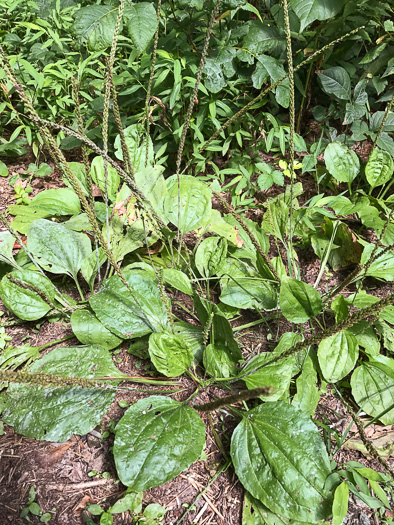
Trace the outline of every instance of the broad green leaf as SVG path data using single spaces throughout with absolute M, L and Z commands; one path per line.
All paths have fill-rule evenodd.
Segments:
M 183 321 L 178 322 L 174 323 L 175 334 L 180 336 L 189 346 L 192 350 L 194 357 L 194 361 L 197 363 L 202 362 L 203 356 L 204 347 L 203 340 L 203 332 L 202 328 Z
M 367 163 L 365 167 L 365 174 L 368 181 L 372 188 L 382 185 L 389 181 L 392 177 L 394 170 L 394 163 L 392 158 L 390 154 L 385 151 L 378 148 L 375 148 L 369 158 Z
M 212 208 L 211 201 L 211 192 L 207 185 L 192 176 L 179 175 L 179 183 L 180 199 L 178 203 L 178 185 L 176 176 L 172 176 L 166 181 L 167 187 L 167 194 L 164 201 L 164 210 L 166 218 L 173 224 L 179 228 L 183 234 L 201 227 L 205 225 L 209 220 Z
M 258 61 L 256 65 L 256 68 L 252 76 L 253 84 L 254 88 L 260 89 L 263 83 L 269 78 L 272 84 L 284 77 L 286 73 L 280 61 L 269 55 L 262 54 L 257 56 Z M 282 107 L 287 108 L 289 105 L 289 80 L 285 79 L 280 85 L 276 87 L 275 94 L 276 100 Z
M 351 93 L 351 82 L 350 77 L 348 73 L 344 68 L 339 66 L 335 66 L 318 73 L 318 77 L 321 83 L 323 91 L 330 95 L 334 95 L 336 97 L 341 100 L 349 100 Z
M 52 189 L 39 192 L 31 201 L 31 206 L 32 206 L 52 215 L 77 215 L 81 213 L 81 205 L 78 197 L 73 190 L 65 188 L 61 188 L 59 189 Z
M 87 182 L 86 178 L 85 167 L 83 163 L 77 162 L 69 162 L 69 166 L 72 172 L 77 179 L 80 186 L 86 197 L 88 195 Z M 63 181 L 65 185 L 72 189 L 72 186 L 70 182 L 67 177 L 63 176 Z
M 118 276 L 113 276 L 104 283 L 99 292 L 93 295 L 89 301 L 91 307 L 104 326 L 120 338 L 136 338 L 154 331 L 161 332 L 166 329 L 167 315 L 158 288 L 157 283 L 144 272 L 136 270 L 126 271 L 122 272 L 133 292 L 134 297 L 122 283 Z
M 114 518 L 112 514 L 108 512 L 103 512 L 100 517 L 100 525 L 112 525 L 113 523 Z
M 287 518 L 313 523 L 328 516 L 331 510 L 331 503 L 328 491 L 324 488 L 326 479 L 330 472 L 330 462 L 319 432 L 308 416 L 285 401 L 265 403 L 249 411 L 234 431 L 231 441 L 231 455 L 235 470 L 242 484 L 251 495 L 259 500 L 273 512 Z
M 238 361 L 231 352 L 229 348 L 224 343 L 219 342 L 207 345 L 203 354 L 203 363 L 206 371 L 210 376 L 223 378 L 228 377 L 233 377 L 237 375 L 238 371 L 237 365 Z
M 151 204 L 153 208 L 160 217 L 164 217 L 164 208 L 163 210 L 164 199 L 167 192 L 167 186 L 163 175 L 164 167 L 157 165 L 159 166 L 149 166 L 145 168 L 144 167 L 135 172 L 134 177 L 136 185 Z
M 142 504 L 143 492 L 137 492 L 131 491 L 133 492 L 129 492 L 124 496 L 115 502 L 117 503 L 110 507 L 110 512 L 113 514 L 125 512 L 129 510 L 133 510 Z
M 107 258 L 101 246 L 98 249 L 98 255 L 95 248 L 82 262 L 81 267 L 81 271 L 82 275 L 88 284 L 91 291 L 93 294 L 93 287 L 95 278 L 98 272 L 98 266 L 101 267 Z
M 170 268 L 164 268 L 163 273 L 163 278 L 165 283 L 170 286 L 188 295 L 192 295 L 193 291 L 192 284 L 188 276 L 184 273 L 182 271 Z
M 129 153 L 131 164 L 136 172 L 144 168 L 145 168 L 146 154 L 146 147 L 147 141 L 144 127 L 140 124 L 133 124 L 124 129 L 125 140 Z M 121 145 L 120 137 L 118 134 L 115 139 L 115 156 L 120 160 L 124 160 Z M 153 144 L 151 139 L 149 136 L 148 143 L 149 141 L 148 156 L 148 167 L 152 164 L 154 155 L 153 148 Z
M 32 223 L 27 234 L 27 248 L 44 268 L 52 273 L 59 274 L 66 274 L 72 277 L 76 280 L 83 261 L 91 252 L 91 243 L 89 237 L 85 234 L 72 231 L 60 224 L 43 219 L 38 219 Z
M 374 328 L 369 322 L 365 321 L 360 321 L 360 322 L 348 329 L 356 338 L 358 344 L 363 347 L 365 352 L 371 356 L 380 354 L 381 345 Z
M 7 177 L 9 172 L 7 166 L 4 162 L 0 161 L 0 176 L 3 177 Z
M 253 308 L 254 307 L 261 308 L 265 310 L 271 310 L 277 307 L 278 296 L 276 288 L 271 283 L 259 278 L 237 277 L 228 279 L 221 278 L 221 290 L 220 301 L 227 305 L 243 309 Z
M 332 512 L 333 514 L 332 525 L 342 525 L 343 521 L 347 514 L 348 509 L 349 495 L 349 490 L 348 483 L 345 479 L 335 490 Z
M 394 281 L 394 253 L 388 252 L 380 256 L 370 265 L 369 265 L 367 270 L 364 274 L 364 276 L 369 276 L 388 281 Z M 364 250 L 362 258 L 360 262 L 364 264 L 369 257 L 373 248 L 373 245 L 368 245 Z M 377 255 L 382 251 L 378 248 Z
M 106 49 L 112 44 L 116 23 L 118 11 L 117 7 L 102 5 L 92 5 L 82 8 L 74 14 L 75 21 L 73 27 L 73 32 L 77 37 L 78 41 L 87 45 L 90 51 L 98 51 Z
M 14 221 L 12 223 L 12 227 L 18 232 L 26 236 L 28 230 L 30 226 L 36 219 L 45 218 L 51 216 L 51 214 L 41 209 L 36 208 L 30 205 L 29 206 L 23 205 L 11 205 L 6 211 L 12 215 L 15 215 Z
M 293 405 L 301 410 L 306 414 L 310 416 L 313 416 L 320 398 L 319 391 L 317 387 L 317 373 L 312 360 L 310 356 L 307 356 L 303 363 L 301 373 L 296 382 L 297 393 L 295 395 L 293 399 Z
M 358 405 L 370 416 L 376 417 L 384 411 L 392 407 L 387 413 L 380 418 L 384 425 L 394 425 L 394 360 L 385 356 L 380 355 L 372 357 L 368 362 L 364 362 L 353 372 L 351 380 L 352 394 Z
M 291 6 L 300 20 L 301 24 L 300 31 L 301 32 L 309 25 L 316 20 L 326 20 L 338 14 L 344 4 L 344 0 L 331 0 L 328 2 L 325 0 L 290 0 Z
M 255 261 L 257 258 L 257 251 L 246 231 L 245 231 L 231 214 L 224 216 L 224 220 L 230 225 L 235 228 L 237 232 L 236 241 L 237 249 L 233 251 L 232 256 L 236 258 L 248 259 L 249 258 Z M 259 227 L 255 222 L 245 218 L 245 222 L 256 238 L 262 250 L 266 253 L 269 251 L 269 244 L 268 237 L 265 230 Z
M 322 306 L 321 294 L 310 285 L 293 278 L 287 278 L 282 280 L 279 298 L 279 302 L 282 313 L 289 321 L 296 323 L 303 323 L 320 313 Z
M 59 387 L 49 387 L 11 383 L 7 392 L 7 402 L 2 417 L 7 424 L 14 427 L 15 431 L 22 435 L 48 441 L 65 442 L 74 434 L 84 435 L 98 425 L 111 404 L 115 397 L 115 391 L 111 390 L 67 386 Z M 29 371 L 35 373 L 42 373 L 84 378 L 117 377 L 121 380 L 123 376 L 113 364 L 111 356 L 108 351 L 99 346 L 80 346 L 76 347 L 56 348 L 35 362 L 29 367 Z
M 152 363 L 158 371 L 168 377 L 176 377 L 182 375 L 191 366 L 193 359 L 193 354 L 192 350 L 186 342 L 180 336 L 174 335 L 169 332 L 151 333 L 149 340 L 149 353 Z
M 280 355 L 302 338 L 297 334 L 291 332 L 283 334 L 274 352 L 264 352 L 257 355 L 249 361 L 239 374 L 241 378 L 245 374 L 251 374 L 243 379 L 249 389 L 260 387 L 271 386 L 274 390 L 272 394 L 264 397 L 264 401 L 276 401 L 282 397 L 288 390 L 291 379 L 295 372 L 295 360 L 294 356 L 280 359 Z M 279 358 L 276 362 L 268 365 L 266 364 L 275 358 Z
M 133 5 L 129 4 L 126 4 L 124 12 L 124 22 L 130 36 L 136 49 L 141 53 L 145 50 L 155 33 L 157 25 L 157 20 L 155 7 L 152 3 L 140 2 Z
M 254 54 L 269 53 L 279 57 L 281 53 L 286 48 L 284 34 L 278 30 L 275 26 L 266 22 L 262 22 L 258 20 L 252 20 L 246 25 L 247 29 L 243 44 L 244 48 L 250 51 Z
M 208 237 L 202 241 L 195 254 L 195 263 L 198 270 L 203 277 L 212 277 L 221 273 L 221 268 L 225 259 L 227 251 L 227 241 L 218 237 Z
M 50 280 L 44 276 L 37 272 L 26 270 L 18 270 L 9 275 L 13 278 L 21 282 L 23 286 L 20 286 L 11 281 L 7 274 L 0 282 L 0 296 L 5 306 L 21 319 L 30 321 L 39 319 L 48 313 L 52 308 L 50 304 L 42 298 L 41 294 L 45 294 L 53 303 L 55 296 L 55 290 Z M 40 294 L 31 287 L 35 288 L 42 293 Z
M 20 269 L 20 266 L 16 262 L 13 256 L 13 249 L 15 242 L 15 238 L 11 233 L 7 231 L 2 231 L 4 232 L 0 232 L 0 261 L 12 266 L 12 267 L 16 269 Z
M 88 310 L 84 309 L 85 310 L 77 310 L 72 313 L 70 321 L 73 332 L 81 343 L 85 345 L 100 345 L 107 350 L 111 350 L 117 347 L 122 341 L 122 340 L 105 328 L 103 324 L 95 317 L 95 315 Z
M 196 412 L 186 404 L 161 396 L 151 396 L 139 401 L 127 410 L 117 426 L 113 451 L 118 475 L 122 483 L 137 491 L 144 491 L 152 487 L 158 486 L 175 477 L 187 468 L 200 457 L 205 443 L 205 426 Z
M 351 183 L 360 171 L 360 162 L 355 152 L 339 142 L 333 142 L 328 145 L 325 151 L 324 156 L 327 169 L 336 181 Z
M 345 377 L 355 367 L 359 354 L 359 346 L 356 338 L 348 329 L 344 331 L 327 338 L 323 339 L 319 345 L 318 352 L 319 363 L 324 377 L 328 382 L 334 383 Z
M 104 194 L 105 192 L 105 178 L 104 159 L 100 156 L 95 156 L 91 164 L 91 175 L 93 180 Z M 119 187 L 120 181 L 120 177 L 117 171 L 109 164 L 107 164 L 107 190 L 109 199 L 112 201 L 116 199 L 116 195 Z

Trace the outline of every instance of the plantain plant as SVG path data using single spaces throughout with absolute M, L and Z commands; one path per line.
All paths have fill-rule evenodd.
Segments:
M 116 426 L 113 453 L 118 476 L 134 503 L 144 491 L 173 479 L 204 454 L 206 427 L 199 413 L 228 409 L 237 423 L 231 438 L 230 457 L 235 471 L 246 491 L 242 523 L 329 523 L 340 524 L 346 515 L 349 490 L 383 515 L 392 485 L 392 470 L 365 434 L 357 409 L 386 425 L 394 424 L 393 292 L 382 298 L 369 294 L 367 277 L 392 282 L 394 278 L 393 198 L 389 194 L 394 169 L 389 131 L 392 124 L 391 101 L 378 117 L 371 116 L 374 146 L 366 163 L 338 135 L 323 144 L 325 165 L 316 169 L 321 143 L 304 161 L 318 185 L 331 189 L 302 202 L 303 187 L 296 174 L 297 133 L 296 88 L 302 68 L 335 52 L 337 44 L 357 38 L 364 28 L 356 27 L 294 64 L 293 33 L 297 33 L 296 44 L 304 41 L 303 31 L 317 20 L 326 21 L 340 13 L 343 3 L 304 2 L 284 0 L 269 7 L 279 28 L 265 24 L 258 9 L 249 3 L 231 5 L 231 17 L 242 11 L 255 14 L 248 31 L 266 35 L 263 49 L 243 49 L 242 61 L 251 60 L 255 68 L 253 86 L 261 91 L 240 109 L 234 108 L 208 137 L 199 132 L 192 115 L 206 74 L 225 71 L 225 58 L 208 56 L 216 26 L 229 15 L 220 1 L 214 3 L 199 41 L 193 43 L 199 58 L 190 92 L 172 161 L 164 166 L 160 135 L 151 131 L 151 105 L 157 102 L 151 86 L 156 74 L 166 53 L 160 46 L 162 3 L 130 3 L 90 5 L 76 10 L 73 26 L 80 42 L 95 52 L 110 49 L 105 65 L 101 135 L 97 141 L 88 132 L 80 78 L 72 81 L 76 120 L 71 126 L 52 121 L 36 107 L 30 88 L 21 82 L 13 60 L 0 48 L 7 99 L 3 109 L 23 106 L 19 117 L 34 129 L 63 178 L 66 188 L 43 190 L 27 202 L 11 205 L 0 217 L 7 231 L 1 233 L 0 256 L 4 271 L 0 284 L 0 296 L 7 309 L 20 321 L 66 320 L 81 345 L 56 348 L 41 356 L 42 347 L 7 349 L 0 360 L 0 370 L 2 419 L 22 435 L 55 442 L 67 441 L 73 434 L 85 434 L 98 425 L 120 389 L 142 390 L 138 383 L 154 385 L 159 389 L 130 406 Z M 282 193 L 262 203 L 262 224 L 250 220 L 224 198 L 220 184 L 196 176 L 192 169 L 203 165 L 235 135 L 237 141 L 249 111 L 268 95 L 289 111 L 287 164 L 257 164 L 260 190 L 289 181 Z M 356 464 L 337 465 L 334 458 L 340 447 L 333 450 L 323 441 L 313 414 L 329 383 L 339 394 L 370 454 L 382 464 L 383 474 Z M 143 102 L 143 122 L 134 121 L 126 126 L 114 73 L 117 44 L 124 50 L 123 24 L 127 28 L 134 61 L 153 43 L 146 97 Z M 271 339 L 272 320 L 286 321 L 292 328 L 275 341 L 275 348 L 252 355 L 242 348 L 236 331 L 264 323 Z M 115 366 L 110 351 L 127 342 L 131 353 L 149 359 L 160 378 L 128 377 Z M 323 91 L 338 101 L 350 99 L 350 83 L 337 65 L 318 73 Z M 298 250 L 311 247 L 322 263 L 314 286 L 303 281 Z M 183 86 L 182 61 L 173 60 L 174 81 L 168 104 L 175 120 Z M 197 326 L 178 318 L 173 307 L 180 293 L 193 301 L 193 314 Z M 82 145 L 83 162 L 68 162 L 60 145 L 67 144 L 66 136 Z M 340 285 L 318 290 L 326 268 L 348 272 Z M 57 274 L 69 277 L 79 292 L 78 302 L 55 285 Z M 192 396 L 181 402 L 170 398 L 189 377 L 197 387 Z M 369 242 L 347 224 L 355 216 L 363 229 L 374 225 L 377 240 Z M 224 395 L 208 404 L 197 403 L 197 394 L 221 387 Z M 238 328 L 233 321 L 249 309 L 257 319 Z M 354 106 L 366 104 L 361 87 L 354 87 Z M 117 127 L 112 156 L 110 149 L 110 127 Z M 281 131 L 269 140 L 285 144 Z M 15 239 L 22 249 L 13 257 Z M 279 255 L 271 258 L 270 242 Z M 279 59 L 286 55 L 287 72 Z M 303 112 L 303 97 L 297 111 Z

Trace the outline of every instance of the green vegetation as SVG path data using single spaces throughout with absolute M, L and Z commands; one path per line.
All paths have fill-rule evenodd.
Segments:
M 203 455 L 206 429 L 199 412 L 224 409 L 236 419 L 228 457 L 245 490 L 243 525 L 276 524 L 341 524 L 347 513 L 350 490 L 383 519 L 393 494 L 393 472 L 365 434 L 359 411 L 386 425 L 394 424 L 394 293 L 384 284 L 394 282 L 393 112 L 394 32 L 392 5 L 376 0 L 268 0 L 264 2 L 181 0 L 149 2 L 54 0 L 0 0 L 1 33 L 0 176 L 8 177 L 8 159 L 32 151 L 37 160 L 22 175 L 25 185 L 10 177 L 16 200 L 0 217 L 7 231 L 0 233 L 0 297 L 8 311 L 21 321 L 65 320 L 82 345 L 56 348 L 43 355 L 44 347 L 10 346 L 2 327 L 0 366 L 2 420 L 24 436 L 58 442 L 92 430 L 111 406 L 119 389 L 142 390 L 132 382 L 154 385 L 159 389 L 129 407 L 116 426 L 113 453 L 119 479 L 127 488 L 124 497 L 108 509 L 93 504 L 86 510 L 102 524 L 112 524 L 114 514 L 131 510 L 136 523 L 161 523 L 165 509 L 152 504 L 141 513 L 142 492 L 174 478 Z M 320 398 L 329 388 L 342 401 L 370 455 L 381 463 L 381 473 L 354 461 L 338 464 L 334 459 L 348 437 L 333 431 L 327 422 L 312 419 Z M 117 368 L 110 352 L 127 341 L 134 356 L 149 360 L 157 373 L 145 378 L 127 376 Z M 271 346 L 253 355 L 241 330 L 262 324 Z M 49 162 L 61 172 L 65 186 L 31 195 L 33 178 L 53 176 Z M 169 396 L 182 376 L 197 388 L 191 397 L 180 403 Z M 303 269 L 307 250 L 315 256 L 319 271 L 312 282 Z M 199 405 L 196 396 L 222 386 L 222 399 Z M 41 514 L 32 494 L 26 512 Z M 195 325 L 178 316 L 180 308 L 196 320 Z M 234 383 L 240 393 L 228 396 Z M 69 284 L 66 294 L 58 276 Z M 14 255 L 15 240 L 22 248 Z

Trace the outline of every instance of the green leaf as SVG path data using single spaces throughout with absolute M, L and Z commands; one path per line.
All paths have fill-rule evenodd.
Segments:
M 65 188 L 58 189 L 50 189 L 39 192 L 31 201 L 31 206 L 38 209 L 42 210 L 51 215 L 78 215 L 81 211 L 81 205 L 78 197 L 73 190 Z
M 247 29 L 243 44 L 244 48 L 250 51 L 254 54 L 268 53 L 276 56 L 280 56 L 281 52 L 285 50 L 285 39 L 283 33 L 278 30 L 276 26 L 265 22 L 261 22 L 258 20 L 252 20 L 247 24 L 245 24 Z
M 276 401 L 282 397 L 288 390 L 291 379 L 295 372 L 295 360 L 294 356 L 279 360 L 269 365 L 265 364 L 273 359 L 279 357 L 283 351 L 288 349 L 302 338 L 297 334 L 291 332 L 283 334 L 277 346 L 273 352 L 264 352 L 257 355 L 249 361 L 240 373 L 241 378 L 245 374 L 251 374 L 243 379 L 248 389 L 269 386 L 273 387 L 274 391 L 270 396 L 264 397 L 264 400 L 271 401 Z
M 351 90 L 351 82 L 350 77 L 348 73 L 344 68 L 339 66 L 335 66 L 318 73 L 318 77 L 321 83 L 323 91 L 330 95 L 334 95 L 336 97 L 341 100 L 350 100 Z
M 303 323 L 320 313 L 322 306 L 321 294 L 310 285 L 293 278 L 286 278 L 282 280 L 279 298 L 280 307 L 284 316 L 290 321 L 296 323 Z
M 19 434 L 41 440 L 61 442 L 65 442 L 74 434 L 84 435 L 98 425 L 115 398 L 115 391 L 111 390 L 77 387 L 48 387 L 11 383 L 7 392 L 7 402 L 2 416 L 5 422 L 14 428 Z M 56 348 L 34 363 L 29 367 L 29 371 L 35 373 L 55 374 L 59 375 L 84 378 L 119 377 L 119 381 L 123 376 L 113 364 L 111 354 L 99 346 L 81 346 L 75 347 Z
M 117 347 L 122 341 L 122 340 L 105 328 L 103 324 L 95 317 L 95 315 L 88 310 L 77 310 L 72 313 L 70 321 L 73 332 L 81 343 L 85 345 L 100 345 L 107 350 L 111 350 Z
M 30 205 L 29 206 L 23 205 L 11 205 L 7 210 L 8 213 L 15 216 L 12 226 L 15 230 L 22 234 L 26 235 L 29 227 L 36 219 L 49 217 L 52 214 L 42 210 L 34 207 Z
M 139 169 L 134 175 L 135 182 L 140 190 L 151 204 L 153 208 L 160 217 L 164 217 L 164 199 L 167 192 L 167 186 L 163 175 L 164 167 L 162 166 L 147 166 L 149 167 Z
M 152 333 L 149 339 L 149 354 L 153 364 L 158 371 L 168 377 L 176 377 L 182 375 L 191 366 L 193 359 L 193 354 L 192 350 L 186 342 L 180 337 L 167 332 L 160 333 Z
M 307 356 L 303 362 L 302 369 L 300 376 L 297 378 L 296 383 L 297 392 L 294 397 L 292 404 L 297 408 L 301 410 L 306 414 L 310 416 L 314 415 L 320 396 L 317 386 L 317 373 L 312 360 L 310 356 Z
M 385 356 L 380 355 L 372 357 L 368 362 L 364 362 L 353 372 L 351 380 L 352 394 L 358 405 L 370 416 L 376 417 L 389 408 L 393 407 L 384 415 L 380 419 L 384 425 L 389 425 L 394 424 L 394 360 Z
M 33 290 L 27 287 L 33 286 L 42 292 L 53 302 L 55 297 L 55 290 L 50 280 L 44 276 L 37 272 L 26 270 L 18 270 L 9 275 L 25 284 L 26 288 L 12 282 L 6 274 L 0 282 L 0 296 L 5 306 L 21 319 L 30 321 L 39 319 L 48 313 L 51 308 L 50 304 L 43 299 L 40 294 Z
M 124 129 L 125 140 L 129 153 L 131 164 L 136 172 L 145 168 L 146 152 L 146 145 L 147 141 L 144 127 L 140 124 L 133 124 Z M 121 145 L 120 136 L 117 135 L 114 143 L 115 149 L 115 156 L 120 160 L 124 160 Z M 149 143 L 148 166 L 152 164 L 154 155 L 153 148 L 153 144 L 150 136 L 148 140 Z
M 228 377 L 233 377 L 237 375 L 238 371 L 237 365 L 238 361 L 229 348 L 223 343 L 220 341 L 214 344 L 209 344 L 206 348 L 203 355 L 203 363 L 206 371 L 210 376 L 223 378 Z
M 227 305 L 243 309 L 253 308 L 254 307 L 261 308 L 265 310 L 271 310 L 276 308 L 278 296 L 276 288 L 269 282 L 262 279 L 245 277 L 237 277 L 228 279 L 221 278 L 221 290 L 220 301 Z
M 195 256 L 195 263 L 198 270 L 203 277 L 212 277 L 216 275 L 220 275 L 221 268 L 225 259 L 227 251 L 227 243 L 226 239 L 215 237 L 208 237 L 202 241 L 197 250 Z
M 13 256 L 13 248 L 15 243 L 15 239 L 13 235 L 8 231 L 0 232 L 0 262 L 3 262 L 11 266 L 16 269 L 20 269 L 20 266 L 16 262 Z
M 109 512 L 103 512 L 105 513 L 101 514 L 100 521 L 100 525 L 112 525 L 113 523 L 114 518 L 113 517 Z
M 29 512 L 34 515 L 36 516 L 40 516 L 42 513 L 40 506 L 36 502 L 32 502 L 29 506 Z
M 78 41 L 87 45 L 90 51 L 97 51 L 104 50 L 112 44 L 116 23 L 118 11 L 117 7 L 113 7 L 102 5 L 93 5 L 84 7 L 77 11 L 74 16 L 75 20 L 73 27 L 73 32 L 77 37 Z
M 87 182 L 86 178 L 85 167 L 83 163 L 77 162 L 69 162 L 69 166 L 72 172 L 76 178 L 85 196 L 88 196 Z M 72 186 L 70 182 L 67 177 L 63 176 L 63 181 L 65 185 L 72 189 Z
M 143 514 L 146 518 L 151 519 L 159 519 L 163 517 L 167 511 L 167 509 L 159 504 L 151 503 L 145 508 Z
M 4 162 L 0 161 L 0 176 L 3 177 L 7 177 L 9 173 L 7 166 Z
M 184 273 L 182 271 L 170 268 L 164 268 L 163 273 L 163 278 L 165 283 L 170 286 L 188 295 L 192 295 L 193 291 L 192 284 L 188 276 Z
M 104 159 L 100 156 L 95 156 L 91 164 L 91 175 L 93 180 L 104 194 L 105 192 L 105 178 Z M 107 164 L 107 190 L 109 199 L 112 201 L 116 199 L 116 195 L 119 187 L 120 181 L 120 177 L 117 171 L 109 164 Z
M 42 515 L 40 519 L 40 522 L 44 523 L 48 523 L 51 520 L 52 516 L 50 513 L 46 513 Z
M 345 377 L 355 366 L 359 355 L 359 346 L 356 338 L 348 329 L 344 331 L 327 338 L 323 339 L 319 345 L 318 352 L 319 363 L 325 380 L 329 382 L 334 383 Z
M 88 284 L 91 291 L 93 294 L 93 287 L 95 278 L 98 272 L 98 261 L 100 266 L 100 268 L 107 258 L 102 247 L 98 247 L 98 255 L 97 257 L 97 251 L 93 250 L 82 262 L 81 267 L 81 271 L 82 275 Z
M 30 226 L 27 236 L 27 248 L 44 268 L 52 273 L 59 274 L 66 274 L 77 280 L 77 274 L 81 267 L 83 261 L 91 252 L 91 243 L 89 238 L 86 234 L 74 232 L 57 223 L 43 219 L 38 219 Z
M 194 177 L 180 174 L 179 179 L 180 200 L 178 203 L 178 185 L 176 176 L 172 176 L 166 180 L 167 188 L 167 194 L 164 201 L 164 209 L 165 215 L 169 221 L 180 229 L 183 234 L 201 227 L 207 223 L 210 217 L 212 207 L 211 202 L 211 192 L 207 185 Z M 178 214 L 178 204 L 180 204 L 179 217 Z
M 272 84 L 283 77 L 286 73 L 280 61 L 270 56 L 262 54 L 257 56 L 258 61 L 254 72 L 252 76 L 253 84 L 254 88 L 260 89 L 262 85 L 269 76 Z M 276 89 L 276 100 L 281 106 L 287 108 L 289 105 L 289 82 L 286 78 Z
M 390 180 L 393 174 L 394 170 L 394 163 L 392 158 L 390 154 L 385 151 L 378 148 L 375 148 L 369 158 L 367 163 L 365 167 L 365 173 L 367 180 L 373 189 L 374 188 L 384 184 Z
M 140 2 L 133 5 L 126 4 L 124 12 L 124 20 L 126 27 L 135 47 L 139 53 L 142 53 L 152 39 L 156 31 L 157 23 L 156 11 L 152 3 Z
M 333 504 L 332 509 L 333 517 L 332 521 L 332 525 L 342 525 L 343 521 L 347 514 L 348 509 L 349 495 L 349 489 L 347 481 L 345 480 L 337 487 L 335 491 Z
M 117 426 L 113 451 L 117 470 L 120 479 L 123 484 L 137 491 L 144 491 L 152 487 L 158 486 L 175 477 L 187 468 L 200 457 L 205 443 L 205 426 L 196 412 L 186 404 L 161 396 L 151 396 L 139 401 L 127 410 Z
M 368 268 L 364 275 L 386 280 L 387 281 L 394 281 L 394 254 L 389 252 L 390 253 L 385 253 L 377 258 Z M 361 260 L 361 264 L 365 264 L 369 257 L 373 248 L 373 245 L 368 245 L 364 250 L 363 255 Z M 383 250 L 379 249 L 378 248 L 377 255 Z
M 110 508 L 110 512 L 113 514 L 125 512 L 129 510 L 133 511 L 135 509 L 142 504 L 143 492 L 137 492 L 131 491 L 133 492 L 128 492 L 125 496 L 120 499 Z
M 104 510 L 101 506 L 97 504 L 92 504 L 94 505 L 90 505 L 87 507 L 87 511 L 91 514 L 95 516 L 101 516 L 99 515 L 103 514 Z
M 360 162 L 355 152 L 339 142 L 333 142 L 328 145 L 325 151 L 324 156 L 327 169 L 337 182 L 346 182 L 351 183 L 360 171 Z
M 138 304 L 117 275 L 105 281 L 99 292 L 93 295 L 89 301 L 91 307 L 104 326 L 120 338 L 136 338 L 154 331 L 161 332 L 167 327 L 167 315 L 156 282 L 142 271 L 133 270 L 129 271 L 125 270 L 123 274 L 133 291 L 134 297 L 138 300 Z
M 344 4 L 344 0 L 331 0 L 328 2 L 325 0 L 290 0 L 291 6 L 300 20 L 301 24 L 300 31 L 301 32 L 309 25 L 316 20 L 326 20 L 338 14 Z
M 331 505 L 329 495 L 324 487 L 326 479 L 330 472 L 330 463 L 325 447 L 318 430 L 307 415 L 283 401 L 265 403 L 249 411 L 234 431 L 231 441 L 231 454 L 235 470 L 241 482 L 246 489 L 272 511 L 287 518 L 313 523 L 330 515 Z
M 181 321 L 174 323 L 175 334 L 180 336 L 190 347 L 193 353 L 195 362 L 201 362 L 203 357 L 204 344 L 203 343 L 203 335 L 202 328 L 183 321 Z

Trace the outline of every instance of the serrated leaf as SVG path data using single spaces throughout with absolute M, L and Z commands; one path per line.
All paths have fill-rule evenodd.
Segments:
M 126 4 L 124 12 L 124 22 L 135 47 L 138 51 L 140 53 L 145 50 L 155 33 L 157 25 L 157 20 L 155 7 L 152 3 L 140 2 L 133 5 Z
M 105 281 L 99 292 L 93 295 L 89 301 L 91 307 L 102 324 L 120 338 L 136 338 L 154 331 L 161 332 L 166 328 L 167 315 L 158 290 L 157 283 L 144 272 L 136 270 L 129 271 L 125 270 L 123 274 L 133 291 L 134 297 L 138 300 L 138 304 L 131 294 L 123 284 L 118 276 L 114 276 Z
M 303 323 L 320 313 L 322 306 L 322 301 L 320 293 L 310 285 L 293 278 L 286 278 L 282 280 L 279 298 L 280 307 L 284 316 L 290 321 L 296 323 Z
M 344 4 L 343 0 L 331 0 L 328 2 L 325 0 L 290 0 L 291 7 L 292 7 L 300 20 L 301 24 L 300 30 L 301 32 L 309 25 L 316 20 L 326 20 L 336 15 L 340 11 Z
M 169 221 L 180 229 L 183 234 L 201 227 L 205 225 L 209 220 L 212 208 L 211 199 L 211 192 L 207 185 L 192 176 L 182 175 L 179 178 L 180 199 L 178 203 L 178 185 L 176 176 L 172 176 L 166 180 L 167 188 L 167 194 L 164 201 L 164 209 L 165 215 Z
M 116 428 L 115 442 L 113 451 L 117 470 L 121 482 L 135 490 L 144 491 L 152 487 L 160 485 L 173 478 L 185 470 L 200 457 L 205 443 L 205 426 L 196 412 L 186 404 L 161 396 L 152 396 L 141 400 L 128 409 Z
M 81 213 L 81 205 L 78 197 L 73 190 L 65 188 L 61 188 L 59 189 L 52 189 L 41 191 L 32 199 L 31 204 L 34 208 L 37 208 L 55 216 L 58 215 L 77 215 Z
M 84 435 L 100 423 L 101 419 L 115 398 L 115 391 L 111 390 L 66 386 L 58 388 L 12 383 L 9 387 L 7 393 L 7 401 L 2 417 L 7 424 L 14 427 L 15 431 L 22 435 L 48 441 L 65 442 L 74 434 Z M 29 367 L 29 371 L 35 373 L 42 373 L 85 378 L 97 378 L 106 376 L 122 378 L 123 374 L 117 370 L 108 351 L 99 346 L 56 348 L 34 363 Z
M 193 354 L 192 350 L 186 342 L 179 336 L 166 332 L 160 333 L 152 333 L 149 339 L 149 354 L 152 362 L 156 369 L 167 377 L 176 377 L 182 375 L 191 366 L 193 359 Z
M 359 348 L 356 337 L 349 330 L 344 331 L 327 338 L 323 339 L 319 345 L 318 352 L 319 363 L 324 377 L 328 382 L 335 383 L 347 375 L 355 367 L 359 354 Z
M 265 403 L 249 411 L 234 431 L 231 441 L 231 455 L 236 473 L 244 487 L 257 499 L 274 512 L 287 518 L 313 523 L 328 516 L 331 509 L 330 497 L 324 487 L 326 479 L 330 472 L 330 463 L 325 447 L 318 430 L 307 415 L 283 401 Z
M 394 163 L 392 158 L 390 154 L 385 151 L 378 148 L 375 148 L 369 158 L 367 163 L 365 167 L 365 174 L 368 181 L 372 188 L 383 185 L 391 179 L 394 171 Z
M 17 270 L 10 274 L 13 278 L 17 279 L 27 286 L 26 288 L 12 282 L 6 274 L 0 282 L 0 296 L 5 306 L 21 319 L 30 321 L 39 319 L 48 313 L 51 307 L 36 291 L 27 287 L 33 286 L 42 292 L 53 302 L 55 297 L 55 290 L 50 280 L 44 276 L 37 272 L 26 270 Z
M 353 372 L 351 380 L 352 394 L 356 402 L 367 414 L 373 417 L 379 416 L 381 413 L 394 405 L 394 360 L 385 356 L 380 355 L 372 357 L 368 362 L 364 362 Z M 387 413 L 380 418 L 384 425 L 389 425 L 394 424 L 394 408 L 391 408 Z
M 97 319 L 93 313 L 85 309 L 83 310 L 77 310 L 72 313 L 70 321 L 73 332 L 81 343 L 85 345 L 100 345 L 107 350 L 111 350 L 117 347 L 123 341 L 114 334 L 105 328 L 103 324 Z
M 43 219 L 38 219 L 32 223 L 28 231 L 27 238 L 27 248 L 44 268 L 52 273 L 59 274 L 66 274 L 75 279 L 84 259 L 91 253 L 91 243 L 89 237 L 85 234 L 72 231 L 60 224 Z
M 318 77 L 321 83 L 323 91 L 330 95 L 334 95 L 336 97 L 341 100 L 350 100 L 351 90 L 351 84 L 350 77 L 348 73 L 344 68 L 339 66 L 335 66 L 318 73 Z
M 97 51 L 104 50 L 112 44 L 116 23 L 118 11 L 117 7 L 102 5 L 93 5 L 84 7 L 77 11 L 74 16 L 75 20 L 73 27 L 73 31 L 80 43 L 85 43 L 91 51 Z

